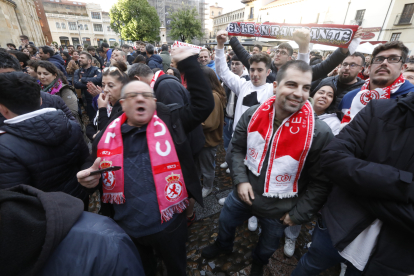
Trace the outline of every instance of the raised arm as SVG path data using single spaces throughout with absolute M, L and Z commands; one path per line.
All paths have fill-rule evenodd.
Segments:
M 250 67 L 249 60 L 251 57 L 251 56 L 246 49 L 242 46 L 237 38 L 238 37 L 232 37 L 230 40 L 230 44 L 235 54 L 246 68 L 247 68 L 248 71 Z

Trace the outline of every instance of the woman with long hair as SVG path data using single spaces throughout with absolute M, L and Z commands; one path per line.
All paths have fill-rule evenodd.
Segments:
M 30 58 L 31 56 L 29 51 L 26 46 L 25 48 L 24 46 L 24 49 L 23 47 L 21 51 L 25 54 Z
M 98 110 L 97 115 L 93 121 L 87 127 L 86 133 L 89 139 L 93 140 L 95 136 L 100 130 L 104 128 L 114 115 L 115 117 L 118 112 L 122 111 L 122 107 L 119 101 L 121 97 L 121 91 L 124 85 L 126 85 L 129 81 L 128 75 L 121 71 L 119 67 L 113 66 L 103 68 L 102 73 L 102 87 L 92 85 L 88 86 L 88 92 L 92 94 L 92 95 L 97 94 L 94 99 L 94 103 L 96 99 Z
M 176 68 L 169 67 L 166 72 L 166 74 L 171 75 L 177 77 L 180 83 L 181 83 L 181 75 L 178 69 Z
M 72 59 L 72 58 L 69 54 L 68 52 L 63 52 L 62 51 L 61 56 L 63 59 L 65 63 L 65 69 L 67 68 L 68 64 Z
M 221 85 L 214 71 L 208 67 L 204 66 L 203 65 L 202 70 L 207 80 L 210 82 L 215 103 L 215 107 L 211 114 L 202 124 L 204 135 L 206 141 L 204 147 L 200 152 L 196 162 L 196 166 L 200 177 L 203 176 L 203 183 L 202 196 L 206 197 L 212 192 L 215 175 L 215 156 L 217 148 L 221 141 L 223 133 L 224 119 L 224 110 L 226 106 L 226 95 L 224 89 Z
M 33 57 L 34 55 L 35 57 L 38 52 L 38 48 L 35 46 L 31 44 L 27 45 L 26 48 L 27 48 L 29 52 L 32 57 Z
M 36 70 L 37 75 L 41 86 L 41 90 L 52 95 L 56 95 L 62 98 L 62 99 L 71 111 L 73 115 L 81 126 L 82 124 L 78 111 L 78 104 L 77 99 L 74 88 L 70 85 L 68 83 L 65 77 L 61 71 L 57 69 L 55 65 L 50 62 L 46 61 L 39 61 Z

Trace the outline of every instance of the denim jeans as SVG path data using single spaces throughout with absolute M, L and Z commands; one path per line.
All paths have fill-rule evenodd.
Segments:
M 233 247 L 235 236 L 236 227 L 242 224 L 253 215 L 251 207 L 236 198 L 232 191 L 228 196 L 220 215 L 219 222 L 219 232 L 217 240 L 219 246 L 226 250 L 231 250 Z M 283 237 L 286 226 L 281 223 L 279 219 L 271 219 L 258 216 L 262 230 L 258 243 L 252 254 L 253 260 L 264 265 L 268 264 L 270 258 L 279 246 L 279 239 Z
M 345 263 L 347 266 L 345 276 L 357 276 L 362 275 L 362 272 L 357 269 L 349 262 L 340 255 L 337 250 L 333 245 L 327 228 L 325 228 L 322 219 L 322 228 L 319 222 L 317 224 L 313 233 L 311 246 L 308 252 L 303 255 L 294 271 L 292 272 L 291 276 L 304 276 L 319 275 L 320 273 L 333 266 L 340 263 Z
M 234 121 L 233 118 L 230 118 L 225 116 L 224 118 L 225 124 L 223 128 L 223 138 L 224 148 L 226 152 L 232 137 L 233 131 L 233 125 Z

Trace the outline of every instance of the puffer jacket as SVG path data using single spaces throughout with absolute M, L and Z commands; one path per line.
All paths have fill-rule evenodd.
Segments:
M 52 56 L 47 60 L 50 62 L 54 64 L 57 68 L 59 70 L 67 77 L 68 75 L 65 68 L 65 62 L 61 56 L 60 53 L 56 53 L 56 54 Z
M 346 247 L 365 229 L 374 221 L 378 219 L 383 222 L 376 245 L 363 271 L 363 275 L 385 275 L 402 276 L 414 274 L 414 207 L 414 146 L 413 142 L 414 132 L 414 93 L 409 93 L 394 99 L 371 100 L 355 117 L 333 140 L 323 151 L 321 155 L 321 166 L 326 176 L 333 182 L 333 189 L 323 210 L 322 214 L 331 238 L 333 246 L 341 251 Z
M 78 111 L 78 103 L 76 93 L 72 85 L 64 84 L 63 85 L 59 91 L 59 92 L 54 95 L 56 95 L 60 97 L 65 103 L 69 109 L 72 113 L 76 120 L 80 125 L 83 125 L 80 117 Z
M 244 163 L 247 151 L 247 128 L 253 114 L 260 105 L 255 105 L 248 109 L 241 117 L 233 134 L 231 142 L 233 146 L 232 153 L 234 176 L 234 194 L 238 199 L 237 185 L 244 182 L 248 182 L 252 185 L 254 196 L 253 205 L 249 207 L 252 211 L 252 215 L 275 219 L 279 219 L 288 212 L 292 221 L 297 225 L 305 223 L 311 220 L 314 214 L 319 211 L 325 202 L 329 194 L 331 187 L 328 179 L 324 174 L 320 166 L 320 154 L 322 150 L 332 139 L 333 135 L 328 125 L 315 116 L 315 123 L 313 141 L 300 176 L 298 183 L 298 196 L 281 199 L 270 198 L 263 196 L 265 179 L 266 175 L 265 171 L 268 166 L 269 154 L 269 150 L 264 160 L 262 170 L 259 176 L 254 175 L 246 166 Z
M 89 154 L 89 150 L 84 141 L 80 126 L 75 121 L 68 119 L 61 110 L 56 110 L 48 108 L 37 110 L 37 115 L 20 122 L 11 123 L 7 121 L 0 129 L 0 151 L 0 189 L 12 187 L 23 183 L 47 192 L 56 191 L 61 191 L 86 201 L 88 200 L 88 191 L 78 183 L 76 175 Z
M 147 60 L 147 64 L 151 69 L 158 68 L 162 70 L 163 70 L 163 66 L 162 62 L 163 62 L 162 58 L 158 55 L 153 55 L 148 59 Z

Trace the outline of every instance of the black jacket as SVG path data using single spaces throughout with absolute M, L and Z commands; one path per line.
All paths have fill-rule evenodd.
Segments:
M 186 135 L 207 119 L 214 108 L 214 101 L 210 84 L 205 78 L 198 63 L 196 56 L 192 56 L 178 63 L 178 69 L 185 74 L 188 78 L 187 88 L 190 92 L 191 96 L 190 103 L 184 106 L 180 106 L 176 104 L 167 106 L 161 103 L 157 103 L 157 115 L 167 126 L 172 137 L 184 177 L 184 179 L 189 196 L 193 198 L 202 205 L 202 200 L 201 187 L 199 184 L 199 180 L 193 160 L 191 145 Z M 97 156 L 97 146 L 105 130 L 103 128 L 94 140 L 92 147 L 92 153 L 85 164 L 81 167 L 84 169 L 90 168 Z M 109 123 L 123 114 L 121 110 L 118 114 L 111 118 Z
M 87 91 L 87 82 L 91 82 L 96 85 L 101 85 L 102 81 L 102 73 L 101 71 L 98 67 L 92 66 L 91 67 L 87 69 L 81 68 L 75 71 L 73 79 L 73 83 L 75 88 L 77 89 L 81 89 L 82 93 L 90 93 L 88 92 Z M 80 78 L 80 75 L 82 75 L 82 78 Z
M 175 76 L 164 74 L 158 78 L 154 85 L 154 91 L 157 101 L 166 105 L 175 104 L 182 106 L 190 103 L 190 94 L 188 91 L 180 82 Z M 201 124 L 188 134 L 188 135 L 193 155 L 194 156 L 198 154 L 204 146 L 205 142 L 205 136 Z
M 310 59 L 310 63 L 308 63 L 312 66 L 322 62 L 323 60 L 321 56 L 319 55 L 316 56 Z
M 334 187 L 323 210 L 323 216 L 334 246 L 341 251 L 377 218 L 383 222 L 376 246 L 364 270 L 364 275 L 406 275 L 414 273 L 414 207 L 414 184 L 413 180 L 414 168 L 414 92 L 394 99 L 373 100 L 363 109 L 357 115 L 332 141 L 324 150 L 321 157 L 321 165 L 325 173 L 333 183 Z
M 66 78 L 68 75 L 65 66 L 65 62 L 61 56 L 60 53 L 56 53 L 47 60 L 56 66 L 58 70 L 60 70 L 64 75 Z
M 312 86 L 311 89 L 312 93 L 318 90 L 322 87 L 328 83 L 332 84 L 337 88 L 337 92 L 336 108 L 338 108 L 339 104 L 347 93 L 358 88 L 362 87 L 362 86 L 365 82 L 365 81 L 357 77 L 357 82 L 353 83 L 354 84 L 348 85 L 344 84 L 339 81 L 339 76 L 331 76 L 333 77 L 329 77 L 322 79 L 317 80 L 312 82 Z
M 62 110 L 68 118 L 72 120 L 76 120 L 71 111 L 68 107 L 64 102 L 61 97 L 44 92 L 40 92 L 42 100 L 42 103 L 41 108 L 45 108 L 50 107 L 55 108 L 59 110 Z M 1 127 L 4 123 L 5 118 L 3 117 L 1 113 L 0 114 L 0 125 Z
M 54 191 L 61 191 L 84 200 L 86 203 L 89 194 L 85 188 L 78 183 L 76 175 L 82 165 L 90 153 L 84 141 L 80 126 L 76 121 L 68 119 L 61 110 L 44 113 L 18 123 L 6 124 L 0 127 L 0 131 L 6 132 L 0 135 L 0 189 L 12 187 L 23 183 L 47 192 Z
M 347 54 L 343 54 L 339 47 L 338 49 L 333 52 L 326 60 L 320 63 L 313 66 L 312 67 L 313 76 L 313 80 L 317 80 L 325 77 L 349 55 L 349 51 Z M 251 56 L 244 48 L 240 43 L 236 37 L 230 39 L 230 44 L 234 52 L 242 63 L 248 69 L 250 68 L 249 59 Z M 266 83 L 272 83 L 276 80 L 277 70 L 272 61 L 271 68 L 272 71 L 267 78 Z

